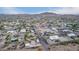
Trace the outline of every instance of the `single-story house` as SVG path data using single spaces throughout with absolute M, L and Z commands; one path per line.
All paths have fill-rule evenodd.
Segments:
M 30 43 L 26 43 L 25 46 L 27 48 L 33 48 L 41 46 L 42 45 L 34 40 L 33 39 Z
M 52 35 L 54 36 L 49 36 L 49 39 L 47 39 L 48 44 L 51 44 L 49 45 L 54 44 L 55 44 L 59 42 L 60 40 L 59 41 L 59 36 L 57 35 Z
M 17 40 L 17 38 L 13 37 L 11 38 L 11 42 L 16 42 Z
M 21 29 L 20 32 L 26 32 L 26 29 Z
M 57 35 L 53 35 L 55 36 L 49 36 L 49 39 L 53 41 L 54 40 L 58 40 L 59 38 L 59 36 Z
M 54 31 L 58 32 L 58 30 L 56 28 L 52 27 L 51 29 Z
M 8 33 L 14 33 L 16 31 L 11 30 L 9 31 L 6 32 Z
M 34 33 L 34 30 L 31 30 L 32 33 Z
M 66 35 L 73 32 L 74 31 L 67 29 L 60 29 L 58 30 L 59 36 L 68 36 Z
M 70 33 L 66 35 L 69 37 L 77 37 L 77 35 L 73 33 Z
M 32 45 L 31 43 L 27 43 L 26 45 L 25 43 L 26 48 L 33 48 L 41 46 L 41 44 L 34 44 Z

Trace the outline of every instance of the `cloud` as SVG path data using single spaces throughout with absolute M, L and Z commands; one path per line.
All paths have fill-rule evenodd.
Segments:
M 2 13 L 5 14 L 20 14 L 25 12 L 21 11 L 14 7 L 5 7 L 3 8 L 2 9 Z
M 61 7 L 63 8 L 59 7 L 61 8 L 51 11 L 58 14 L 79 14 L 79 8 L 77 7 Z

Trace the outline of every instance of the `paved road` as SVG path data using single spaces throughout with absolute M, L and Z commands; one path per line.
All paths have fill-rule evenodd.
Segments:
M 43 45 L 45 51 L 49 51 L 48 47 L 49 48 L 47 41 L 42 38 L 39 38 L 40 43 Z
M 38 33 L 38 32 L 35 28 L 35 31 L 38 36 L 40 42 L 44 48 L 45 51 L 49 51 L 48 47 L 49 48 L 47 41 L 44 39 L 42 37 L 40 33 Z

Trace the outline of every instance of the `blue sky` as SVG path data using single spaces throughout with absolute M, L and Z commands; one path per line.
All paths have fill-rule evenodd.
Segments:
M 0 7 L 0 14 L 35 14 L 45 12 L 51 12 L 59 14 L 79 14 L 79 8 L 77 7 Z

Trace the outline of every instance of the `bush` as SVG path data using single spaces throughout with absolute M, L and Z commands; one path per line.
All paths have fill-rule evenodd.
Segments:
M 77 40 L 73 41 L 78 44 L 79 44 L 79 39 Z
M 61 42 L 60 45 L 67 45 L 69 43 L 67 42 Z
M 60 42 L 60 40 L 55 40 L 55 42 Z

